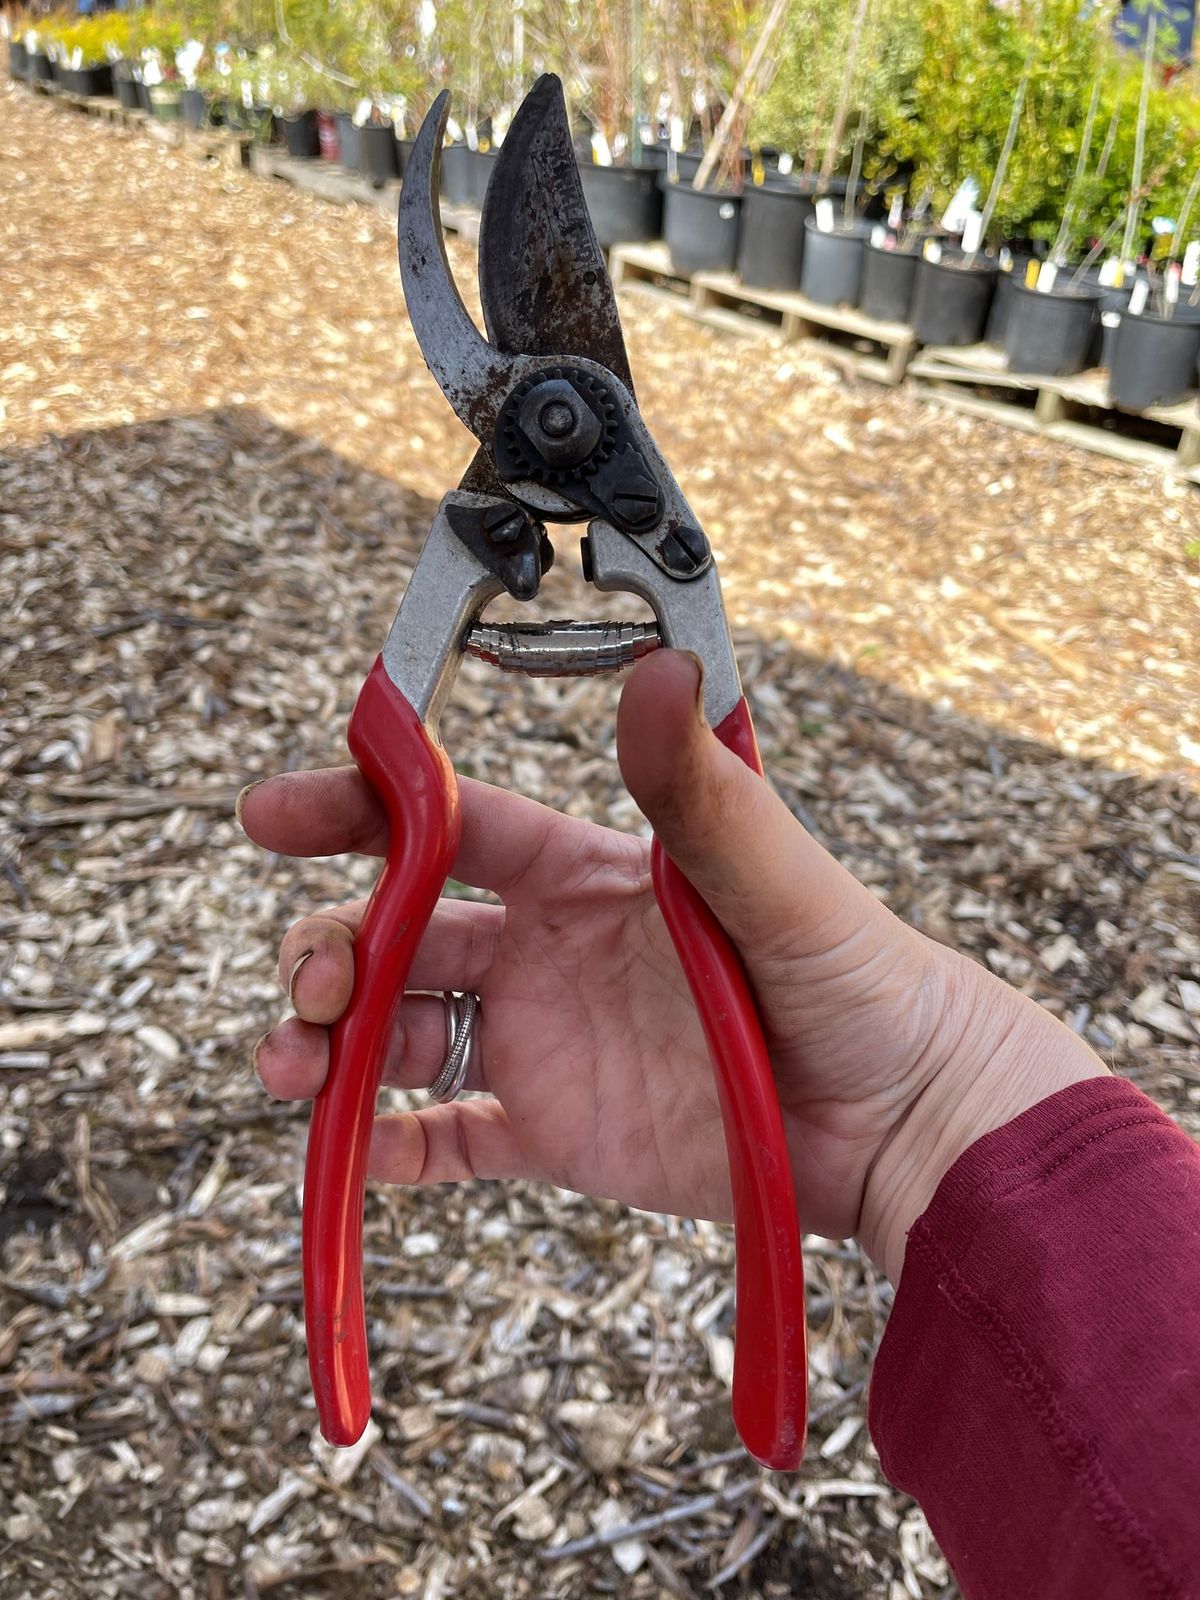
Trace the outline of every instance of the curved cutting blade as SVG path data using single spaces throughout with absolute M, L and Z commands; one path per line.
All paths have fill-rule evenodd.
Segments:
M 495 348 L 509 353 L 591 358 L 616 374 L 632 392 L 632 382 L 615 297 L 585 203 L 560 81 L 553 73 L 541 76 L 516 112 L 499 152 L 483 205 L 479 249 L 481 298 L 487 332 Z
M 488 344 L 469 316 L 452 277 L 445 252 L 438 199 L 441 149 L 449 105 L 449 91 L 441 92 L 421 126 L 407 164 L 398 211 L 398 250 L 401 274 L 410 320 L 427 364 L 459 418 L 484 443 L 490 442 L 499 408 L 511 384 L 511 366 L 505 355 Z

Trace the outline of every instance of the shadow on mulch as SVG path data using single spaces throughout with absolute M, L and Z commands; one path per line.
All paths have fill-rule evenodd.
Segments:
M 252 1040 L 277 1018 L 272 946 L 291 918 L 370 884 L 371 863 L 265 860 L 236 833 L 229 808 L 241 783 L 280 769 L 343 760 L 346 716 L 387 628 L 435 507 L 400 487 L 247 410 L 182 417 L 55 439 L 0 456 L 0 581 L 10 605 L 0 676 L 9 748 L 0 793 L 1 1086 L 8 1143 L 0 1299 L 1 1389 L 50 1396 L 51 1439 L 19 1409 L 0 1410 L 0 1500 L 16 1505 L 20 1531 L 0 1559 L 0 1593 L 252 1593 L 256 1582 L 349 1597 L 428 1592 L 446 1555 L 459 1597 L 550 1593 L 535 1560 L 550 1533 L 495 1514 L 554 1460 L 564 1471 L 544 1492 L 550 1526 L 616 1497 L 631 1520 L 661 1510 L 672 1471 L 706 1454 L 691 1407 L 722 1396 L 691 1326 L 654 1345 L 653 1362 L 675 1362 L 664 1438 L 641 1466 L 594 1469 L 574 1424 L 546 1416 L 585 1391 L 580 1362 L 556 1366 L 550 1397 L 532 1404 L 480 1354 L 445 1367 L 438 1280 L 470 1260 L 508 1285 L 534 1270 L 513 1252 L 540 1216 L 553 1280 L 598 1303 L 624 1274 L 653 1220 L 519 1186 L 472 1186 L 464 1195 L 371 1195 L 367 1246 L 389 1262 L 408 1232 L 453 1236 L 427 1263 L 431 1295 L 395 1304 L 396 1343 L 381 1352 L 380 1417 L 429 1516 L 416 1514 L 370 1473 L 335 1493 L 313 1465 L 301 1367 L 295 1235 L 301 1113 L 265 1105 L 245 1066 Z M 739 655 L 769 774 L 797 816 L 904 918 L 973 955 L 1068 1021 L 1195 1133 L 1200 1058 L 1185 985 L 1200 955 L 1190 911 L 1200 876 L 1200 797 L 1181 784 L 1111 772 L 956 716 L 768 638 L 738 633 Z M 460 769 L 610 825 L 639 826 L 612 759 L 613 684 L 521 684 L 468 662 L 442 727 Z M 896 1528 L 911 1506 L 831 1499 L 778 1531 L 726 1591 L 882 1600 L 906 1569 Z M 878 1473 L 862 1431 L 828 1462 L 817 1454 L 864 1380 L 883 1312 L 872 1270 L 848 1251 L 815 1266 L 814 1349 L 825 1351 L 821 1395 L 849 1399 L 817 1435 L 800 1483 Z M 611 1312 L 596 1369 L 620 1400 L 645 1409 L 646 1356 L 640 1328 Z M 727 1513 L 655 1548 L 686 1587 L 721 1569 L 740 1513 Z M 621 606 L 579 583 L 573 532 L 560 531 L 539 614 L 601 616 Z M 627 1579 L 605 1554 L 545 1571 L 557 1596 L 652 1594 L 648 1568 Z M 543 1291 L 519 1351 L 526 1370 L 562 1337 Z M 477 1407 L 457 1431 L 424 1416 L 431 1384 Z M 636 1300 L 670 1328 L 676 1291 L 669 1276 Z M 300 1475 L 293 1500 L 262 1524 L 262 1508 L 289 1473 Z M 492 1285 L 467 1310 L 483 1330 L 505 1302 Z M 692 1236 L 658 1232 L 651 1247 L 685 1257 Z M 471 1525 L 488 1528 L 489 1562 L 468 1543 Z M 119 1517 L 132 1529 L 115 1554 L 109 1528 Z M 50 1286 L 30 1302 L 12 1283 Z M 760 1525 L 778 1514 L 752 1501 Z M 952 1592 L 925 1575 L 923 1593 Z

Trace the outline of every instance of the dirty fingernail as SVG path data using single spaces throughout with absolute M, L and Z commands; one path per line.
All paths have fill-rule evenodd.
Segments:
M 259 1073 L 259 1056 L 262 1049 L 273 1033 L 273 1029 L 263 1034 L 256 1043 L 253 1049 L 252 1056 L 252 1066 L 256 1073 Z
M 242 816 L 244 804 L 251 791 L 260 786 L 267 779 L 260 779 L 252 782 L 243 787 L 235 800 L 235 818 L 238 824 L 242 826 Z
M 312 957 L 315 952 L 313 948 L 309 948 L 301 954 L 292 967 L 288 982 L 288 994 L 290 1002 L 295 1006 L 294 991 L 297 977 L 302 966 Z

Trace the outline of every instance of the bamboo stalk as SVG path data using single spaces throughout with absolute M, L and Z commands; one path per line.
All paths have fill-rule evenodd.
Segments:
M 1068 195 L 1058 233 L 1050 252 L 1050 260 L 1060 266 L 1069 248 L 1079 188 L 1085 174 L 1091 145 L 1101 88 L 1101 74 L 1095 79 L 1076 166 L 1068 191 Z
M 849 43 L 833 119 L 820 170 L 821 186 L 825 185 L 831 175 L 846 124 L 860 45 L 866 22 L 870 0 L 858 0 L 851 26 Z
M 1128 261 L 1135 242 L 1138 218 L 1140 213 L 1140 200 L 1134 197 L 1141 184 L 1149 94 L 1154 58 L 1154 48 L 1157 25 L 1157 10 L 1151 7 L 1148 16 L 1136 134 L 1133 171 L 1131 176 L 1130 197 L 1126 215 L 1126 225 L 1122 243 L 1122 262 Z
M 1004 141 L 981 217 L 979 235 L 980 247 L 985 240 L 992 216 L 999 199 L 1017 136 L 1031 74 L 1034 56 L 1040 37 L 1042 22 L 1042 8 L 1039 4 L 1033 35 L 1016 92 Z M 978 248 L 967 257 L 966 266 L 970 268 L 979 252 Z
M 790 0 L 773 0 L 772 8 L 764 22 L 751 54 L 739 78 L 693 180 L 693 189 L 703 189 L 723 156 L 743 106 L 755 87 L 768 49 L 784 18 Z

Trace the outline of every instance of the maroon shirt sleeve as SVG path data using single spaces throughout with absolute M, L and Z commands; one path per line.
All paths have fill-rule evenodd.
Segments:
M 971 1146 L 953 1166 L 909 1234 L 904 1269 L 870 1387 L 870 1426 L 887 1478 L 920 1502 L 968 1600 L 1196 1600 L 1200 1595 L 1200 1149 L 1133 1085 L 1102 1077 L 1061 1091 Z

